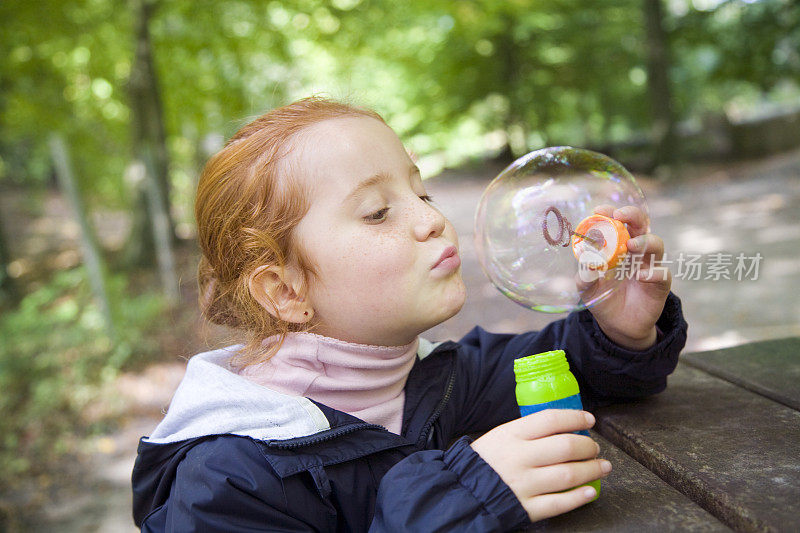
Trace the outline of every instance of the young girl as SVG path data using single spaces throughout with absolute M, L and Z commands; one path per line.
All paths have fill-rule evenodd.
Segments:
M 539 332 L 511 335 L 492 334 L 477 327 L 458 342 L 429 343 L 418 335 L 456 314 L 465 300 L 457 238 L 452 226 L 430 202 L 418 171 L 395 134 L 374 112 L 312 97 L 269 112 L 241 129 L 207 164 L 197 190 L 196 213 L 202 256 L 200 268 L 201 303 L 207 319 L 245 331 L 247 343 L 193 356 L 164 420 L 141 442 L 133 477 L 135 523 L 146 531 L 384 531 L 502 531 L 574 509 L 594 499 L 594 489 L 580 485 L 607 475 L 612 465 L 597 458 L 599 447 L 592 439 L 572 432 L 591 428 L 595 419 L 586 411 L 552 410 L 520 418 L 514 395 L 513 359 L 548 350 L 565 348 L 587 407 L 662 392 L 687 337 L 679 300 L 669 292 L 671 278 L 642 275 L 591 310 L 574 313 Z M 663 255 L 663 241 L 648 232 L 641 212 L 631 207 L 607 213 L 628 224 L 631 250 L 655 259 Z M 465 436 L 485 432 L 478 440 Z

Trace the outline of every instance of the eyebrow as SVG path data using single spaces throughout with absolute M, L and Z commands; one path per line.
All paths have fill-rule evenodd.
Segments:
M 346 197 L 346 201 L 359 196 L 367 189 L 391 180 L 393 178 L 388 174 L 382 171 L 364 180 L 355 187 Z M 409 167 L 409 175 L 418 174 L 420 173 L 418 166 L 414 164 Z

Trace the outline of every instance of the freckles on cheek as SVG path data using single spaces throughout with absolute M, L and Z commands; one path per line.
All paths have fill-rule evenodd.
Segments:
M 401 270 L 401 257 L 398 257 L 398 249 L 394 240 L 382 236 L 369 238 L 350 246 L 346 253 L 354 269 L 369 277 L 379 277 L 392 276 Z
M 363 287 L 367 286 L 369 289 L 380 292 L 383 286 L 389 281 L 397 275 L 398 268 L 388 259 L 389 258 L 356 252 L 348 257 L 346 269 L 353 283 Z

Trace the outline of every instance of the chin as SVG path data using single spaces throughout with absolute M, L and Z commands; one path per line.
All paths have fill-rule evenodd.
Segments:
M 444 296 L 441 306 L 444 315 L 438 323 L 440 323 L 456 315 L 462 308 L 466 299 L 466 289 L 462 279 L 459 276 L 458 280 L 459 282 L 449 291 Z

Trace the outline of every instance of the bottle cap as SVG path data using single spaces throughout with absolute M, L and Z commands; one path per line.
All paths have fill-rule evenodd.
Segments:
M 544 375 L 569 371 L 569 366 L 567 361 L 565 352 L 562 350 L 554 350 L 519 358 L 514 360 L 514 370 L 516 382 L 519 383 L 533 380 Z

